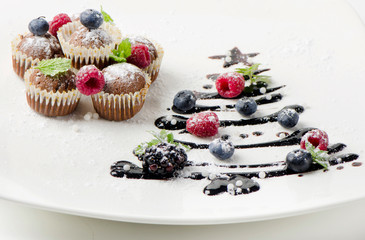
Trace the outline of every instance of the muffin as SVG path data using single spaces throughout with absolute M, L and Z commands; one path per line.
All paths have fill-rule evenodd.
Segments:
M 22 35 L 18 35 L 11 43 L 12 47 L 12 58 L 13 68 L 16 74 L 22 78 L 24 78 L 25 71 L 33 66 L 37 65 L 38 62 L 45 59 L 58 58 L 63 56 L 62 50 L 57 38 L 56 38 L 47 32 L 49 28 L 48 22 L 42 18 L 38 18 L 32 20 L 29 25 L 30 33 Z
M 80 13 L 80 21 L 71 22 L 62 26 L 57 33 L 62 49 L 66 57 L 72 59 L 72 66 L 77 69 L 79 69 L 85 65 L 94 65 L 98 68 L 101 69 L 111 64 L 109 59 L 109 55 L 116 47 L 121 40 L 121 34 L 118 28 L 109 23 L 103 22 L 103 18 L 100 12 L 90 9 Z
M 63 69 L 62 71 L 52 75 L 42 69 L 44 68 L 31 68 L 26 71 L 24 76 L 26 89 L 26 96 L 29 106 L 35 111 L 46 116 L 50 116 L 51 117 L 68 115 L 74 111 L 78 104 L 80 99 L 80 92 L 76 89 L 75 78 L 75 74 L 71 68 L 70 60 L 68 60 L 70 66 L 67 70 Z M 38 67 L 45 65 L 49 66 L 50 61 L 56 62 L 54 69 L 57 67 L 57 62 L 64 61 L 60 57 L 59 59 L 45 60 L 39 62 Z
M 102 70 L 105 80 L 105 84 L 102 92 L 92 95 L 92 102 L 97 113 L 103 118 L 108 120 L 119 121 L 129 119 L 139 112 L 143 106 L 150 83 L 150 77 L 139 68 L 129 63 L 119 63 L 117 64 L 113 64 Z
M 140 44 L 145 45 L 148 49 L 148 50 L 150 57 L 150 61 L 151 61 L 150 65 L 142 69 L 150 76 L 151 80 L 151 83 L 155 81 L 159 73 L 160 68 L 162 59 L 164 54 L 164 51 L 161 45 L 155 42 L 153 42 L 144 37 L 140 36 L 131 36 L 133 37 L 128 37 L 131 44 L 132 50 L 132 52 L 135 46 Z M 134 64 L 128 57 L 127 62 Z

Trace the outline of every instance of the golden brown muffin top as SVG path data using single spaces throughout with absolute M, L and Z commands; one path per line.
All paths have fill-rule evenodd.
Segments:
M 33 84 L 35 87 L 40 88 L 49 92 L 51 91 L 55 92 L 60 91 L 58 92 L 70 91 L 76 89 L 75 73 L 71 70 L 66 71 L 68 72 L 58 74 L 54 77 L 47 76 L 42 73 L 39 69 L 35 69 L 32 73 L 29 78 L 29 82 Z
M 127 63 L 117 63 L 119 64 L 114 64 L 107 67 L 102 70 L 105 80 L 105 85 L 103 91 L 110 94 L 125 94 L 134 93 L 139 91 L 145 86 L 146 82 L 145 75 L 142 70 L 135 66 L 131 64 Z
M 83 26 L 80 26 L 77 31 L 73 32 L 70 39 L 70 44 L 72 44 L 75 46 L 82 46 L 88 48 L 97 48 L 104 47 L 107 45 L 112 43 L 113 41 L 112 37 L 103 29 L 101 28 L 96 29 L 92 29 L 90 30 Z
M 36 36 L 30 33 L 26 35 L 21 35 L 21 40 L 17 46 L 17 49 L 29 57 L 31 57 L 34 59 L 38 58 L 40 60 L 53 58 L 57 57 L 61 57 L 63 56 L 61 48 L 57 38 L 48 33 L 42 36 Z

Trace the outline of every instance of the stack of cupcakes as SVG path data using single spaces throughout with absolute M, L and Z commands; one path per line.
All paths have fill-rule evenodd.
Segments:
M 65 14 L 59 14 L 49 23 L 42 17 L 32 20 L 28 27 L 31 33 L 20 35 L 12 42 L 13 64 L 14 71 L 25 80 L 28 103 L 33 110 L 47 116 L 62 116 L 72 113 L 76 108 L 79 102 L 81 94 L 91 96 L 95 110 L 101 117 L 108 120 L 119 121 L 131 118 L 140 111 L 144 104 L 148 90 L 152 82 L 157 78 L 164 52 L 160 45 L 143 37 L 135 37 L 123 38 L 118 28 L 111 21 L 111 17 L 104 12 L 88 9 L 72 20 Z

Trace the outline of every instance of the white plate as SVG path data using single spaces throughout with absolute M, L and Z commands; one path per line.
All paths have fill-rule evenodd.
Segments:
M 364 112 L 361 105 L 365 100 L 363 92 L 363 83 L 365 55 L 365 36 L 362 24 L 349 6 L 341 1 L 316 2 L 298 1 L 213 1 L 205 2 L 187 1 L 173 5 L 168 1 L 147 1 L 143 4 L 108 2 L 102 4 L 124 33 L 145 34 L 158 41 L 166 48 L 160 77 L 152 87 L 143 110 L 134 119 L 123 122 L 110 122 L 103 120 L 86 121 L 82 117 L 89 111 L 93 111 L 91 102 L 84 97 L 76 112 L 71 116 L 59 118 L 46 118 L 35 113 L 28 107 L 25 99 L 23 82 L 13 73 L 11 65 L 10 41 L 18 33 L 24 32 L 30 19 L 44 15 L 49 19 L 59 12 L 79 12 L 86 8 L 98 8 L 99 2 L 89 5 L 76 5 L 70 1 L 64 1 L 62 7 L 51 7 L 45 2 L 24 2 L 21 9 L 15 1 L 2 17 L 1 28 L 3 33 L 1 41 L 1 66 L 0 149 L 1 153 L 0 170 L 0 197 L 49 210 L 86 216 L 132 222 L 168 224 L 209 224 L 254 221 L 300 214 L 321 209 L 364 197 L 365 171 L 363 167 L 352 167 L 351 163 L 346 163 L 341 171 L 334 166 L 327 172 L 318 171 L 306 174 L 302 177 L 295 175 L 265 179 L 258 179 L 261 189 L 254 193 L 237 196 L 232 196 L 226 193 L 216 196 L 205 196 L 202 191 L 209 181 L 181 179 L 167 181 L 122 179 L 113 177 L 109 174 L 111 163 L 120 160 L 128 160 L 138 163 L 131 151 L 139 142 L 150 139 L 149 130 L 157 130 L 153 123 L 157 117 L 171 113 L 165 109 L 171 106 L 173 95 L 179 90 L 188 88 L 202 90 L 202 85 L 210 83 L 204 76 L 209 73 L 224 72 L 221 61 L 207 59 L 209 55 L 222 54 L 236 45 L 244 52 L 261 52 L 254 60 L 263 63 L 263 67 L 270 67 L 274 86 L 285 84 L 283 102 L 262 107 L 262 112 L 273 112 L 288 104 L 301 104 L 307 109 L 301 116 L 299 127 L 316 127 L 326 130 L 332 143 L 343 142 L 348 146 L 343 152 L 360 154 L 359 162 L 363 161 Z M 293 147 L 239 150 L 232 163 L 250 164 L 283 160 Z M 283 130 L 278 124 L 273 123 L 261 126 L 220 129 L 220 135 L 229 132 L 233 135 L 258 130 L 265 132 L 263 136 L 246 138 L 247 143 L 274 140 L 276 133 Z M 196 161 L 216 161 L 207 153 L 193 150 L 189 154 L 190 159 Z

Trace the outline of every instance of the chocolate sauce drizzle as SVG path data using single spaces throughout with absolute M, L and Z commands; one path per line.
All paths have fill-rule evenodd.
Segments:
M 252 118 L 248 119 L 232 120 L 221 120 L 220 122 L 220 126 L 223 127 L 234 126 L 238 126 L 255 125 L 262 124 L 270 122 L 275 122 L 277 121 L 277 117 L 279 113 L 281 110 L 272 114 L 262 117 Z M 163 116 L 159 118 L 155 121 L 155 126 L 160 129 L 173 130 L 178 130 L 185 129 L 186 127 L 186 122 L 188 118 L 183 116 L 177 115 L 172 115 L 172 119 L 170 119 L 166 116 Z M 282 110 L 287 109 L 292 109 L 299 113 L 301 113 L 305 110 L 302 106 L 298 105 L 291 105 L 283 108 Z M 176 121 L 172 121 L 173 118 Z
M 268 163 L 252 164 L 219 164 L 204 162 L 197 163 L 191 160 L 186 162 L 185 168 L 198 167 L 202 168 L 212 166 L 223 170 L 216 175 L 199 172 L 193 172 L 186 176 L 182 169 L 176 177 L 198 180 L 205 179 L 211 182 L 202 191 L 207 195 L 216 195 L 227 192 L 233 195 L 247 194 L 260 190 L 260 185 L 254 178 L 268 178 L 298 174 L 299 178 L 305 176 L 304 172 L 299 174 L 288 169 L 285 161 L 280 161 Z M 245 97 L 265 96 L 256 100 L 257 105 L 274 103 L 279 101 L 284 97 L 280 94 L 266 95 L 285 87 L 285 85 L 272 88 L 268 88 L 267 84 L 263 82 L 259 82 L 245 87 L 244 91 L 234 99 Z M 238 145 L 234 145 L 234 149 L 242 149 L 299 145 L 303 135 L 316 128 L 305 128 L 294 131 L 292 134 L 286 132 L 282 132 L 286 136 L 278 140 L 254 144 Z M 110 174 L 115 177 L 122 178 L 122 177 L 138 179 L 156 179 L 156 176 L 151 175 L 135 164 L 128 161 L 119 161 L 112 164 Z M 170 116 L 163 116 L 155 120 L 155 127 L 168 130 L 181 130 L 180 134 L 188 133 L 185 129 L 188 118 L 180 115 L 174 115 Z M 259 53 L 244 54 L 236 47 L 231 50 L 229 55 L 219 55 L 208 57 L 212 59 L 224 59 L 223 67 L 228 67 L 240 62 L 249 66 L 253 65 L 248 62 L 248 57 L 255 57 Z M 331 156 L 328 162 L 331 167 L 340 164 L 355 161 L 360 156 L 353 153 L 349 153 L 336 156 L 334 155 L 342 150 L 347 146 L 341 142 L 328 147 L 327 151 Z M 263 117 L 235 120 L 226 120 L 220 121 L 220 127 L 255 125 L 268 123 L 277 121 L 277 117 L 280 111 Z M 174 105 L 171 109 L 176 113 L 181 114 L 190 114 L 209 110 L 214 111 L 221 111 L 221 106 L 208 106 L 198 105 L 190 111 L 179 111 Z M 208 93 L 193 91 L 197 99 L 225 99 L 216 92 Z M 182 143 L 194 149 L 208 149 L 210 145 L 176 140 L 175 138 L 175 142 Z M 300 114 L 305 110 L 301 105 L 290 105 L 282 109 L 293 109 Z M 313 163 L 307 172 L 323 170 L 321 165 Z M 215 81 L 220 74 L 208 74 L 207 78 Z M 223 108 L 228 109 L 234 109 L 236 105 L 224 105 Z M 271 69 L 262 69 L 255 72 L 256 75 Z M 363 164 L 360 162 L 353 162 L 352 166 L 357 167 Z M 214 85 L 204 85 L 203 88 L 210 89 Z M 241 138 L 247 138 L 248 134 L 240 134 Z M 262 134 L 261 132 L 252 133 L 258 136 Z M 229 170 L 229 169 L 236 169 L 235 173 Z M 222 137 L 229 139 L 229 135 Z M 281 137 L 281 132 L 276 136 Z M 336 168 L 342 169 L 343 165 Z M 249 76 L 244 76 L 246 80 Z
M 267 93 L 271 93 L 285 87 L 285 85 L 280 86 L 271 88 L 267 88 L 267 84 L 265 83 L 260 82 L 255 85 L 251 85 L 247 87 L 245 87 L 242 93 L 236 97 L 229 99 L 239 99 L 245 97 L 254 97 L 267 94 Z M 203 92 L 193 91 L 193 92 L 197 99 L 226 99 L 218 94 L 218 92 Z M 266 90 L 264 93 L 259 89 L 265 88 Z
M 186 111 L 182 111 L 177 108 L 174 106 L 172 106 L 172 110 L 176 113 L 183 114 L 191 114 L 209 110 L 212 111 L 222 111 L 222 106 L 212 106 L 196 105 L 193 109 Z M 257 105 L 261 105 L 273 103 L 277 102 L 281 100 L 283 96 L 280 94 L 273 94 L 269 97 L 271 98 L 263 97 L 262 97 L 256 100 Z M 225 105 L 223 106 L 227 109 L 234 109 L 236 105 L 232 104 L 230 105 Z
M 195 172 L 190 174 L 190 176 L 183 177 L 195 180 L 207 179 L 212 181 L 204 188 L 203 192 L 208 195 L 216 195 L 224 192 L 228 192 L 234 195 L 243 194 L 258 191 L 260 188 L 259 184 L 251 178 L 267 178 L 298 174 L 286 168 L 285 162 L 282 161 L 268 164 L 242 165 L 232 165 L 236 168 L 249 168 L 251 169 L 278 166 L 282 169 L 267 171 L 239 172 L 231 173 L 233 172 L 223 172 L 216 176 L 212 179 L 201 172 Z M 127 161 L 117 161 L 111 167 L 111 175 L 120 178 L 124 177 L 138 179 L 155 179 L 154 177 L 143 171 L 143 169 L 135 164 Z M 333 166 L 341 163 L 355 161 L 359 156 L 355 154 L 350 153 L 337 156 L 330 157 L 329 164 Z M 212 164 L 207 163 L 195 164 L 190 160 L 185 167 L 194 166 L 199 166 L 204 167 Z M 305 172 L 314 172 L 323 168 L 317 164 L 312 164 L 311 168 Z M 217 165 L 220 167 L 229 169 L 234 168 L 230 165 Z M 335 147 L 334 149 L 340 150 Z M 339 145 L 344 145 L 340 143 Z
M 218 75 L 222 75 L 219 73 L 216 73 L 212 74 L 208 74 L 207 73 L 206 78 L 211 80 L 213 81 L 217 81 L 215 80 L 220 76 Z M 266 68 L 268 69 L 263 69 L 257 70 L 253 72 L 253 75 L 258 75 L 264 72 L 271 70 L 272 69 Z M 243 76 L 245 80 L 249 80 L 251 78 L 247 75 L 243 75 Z

